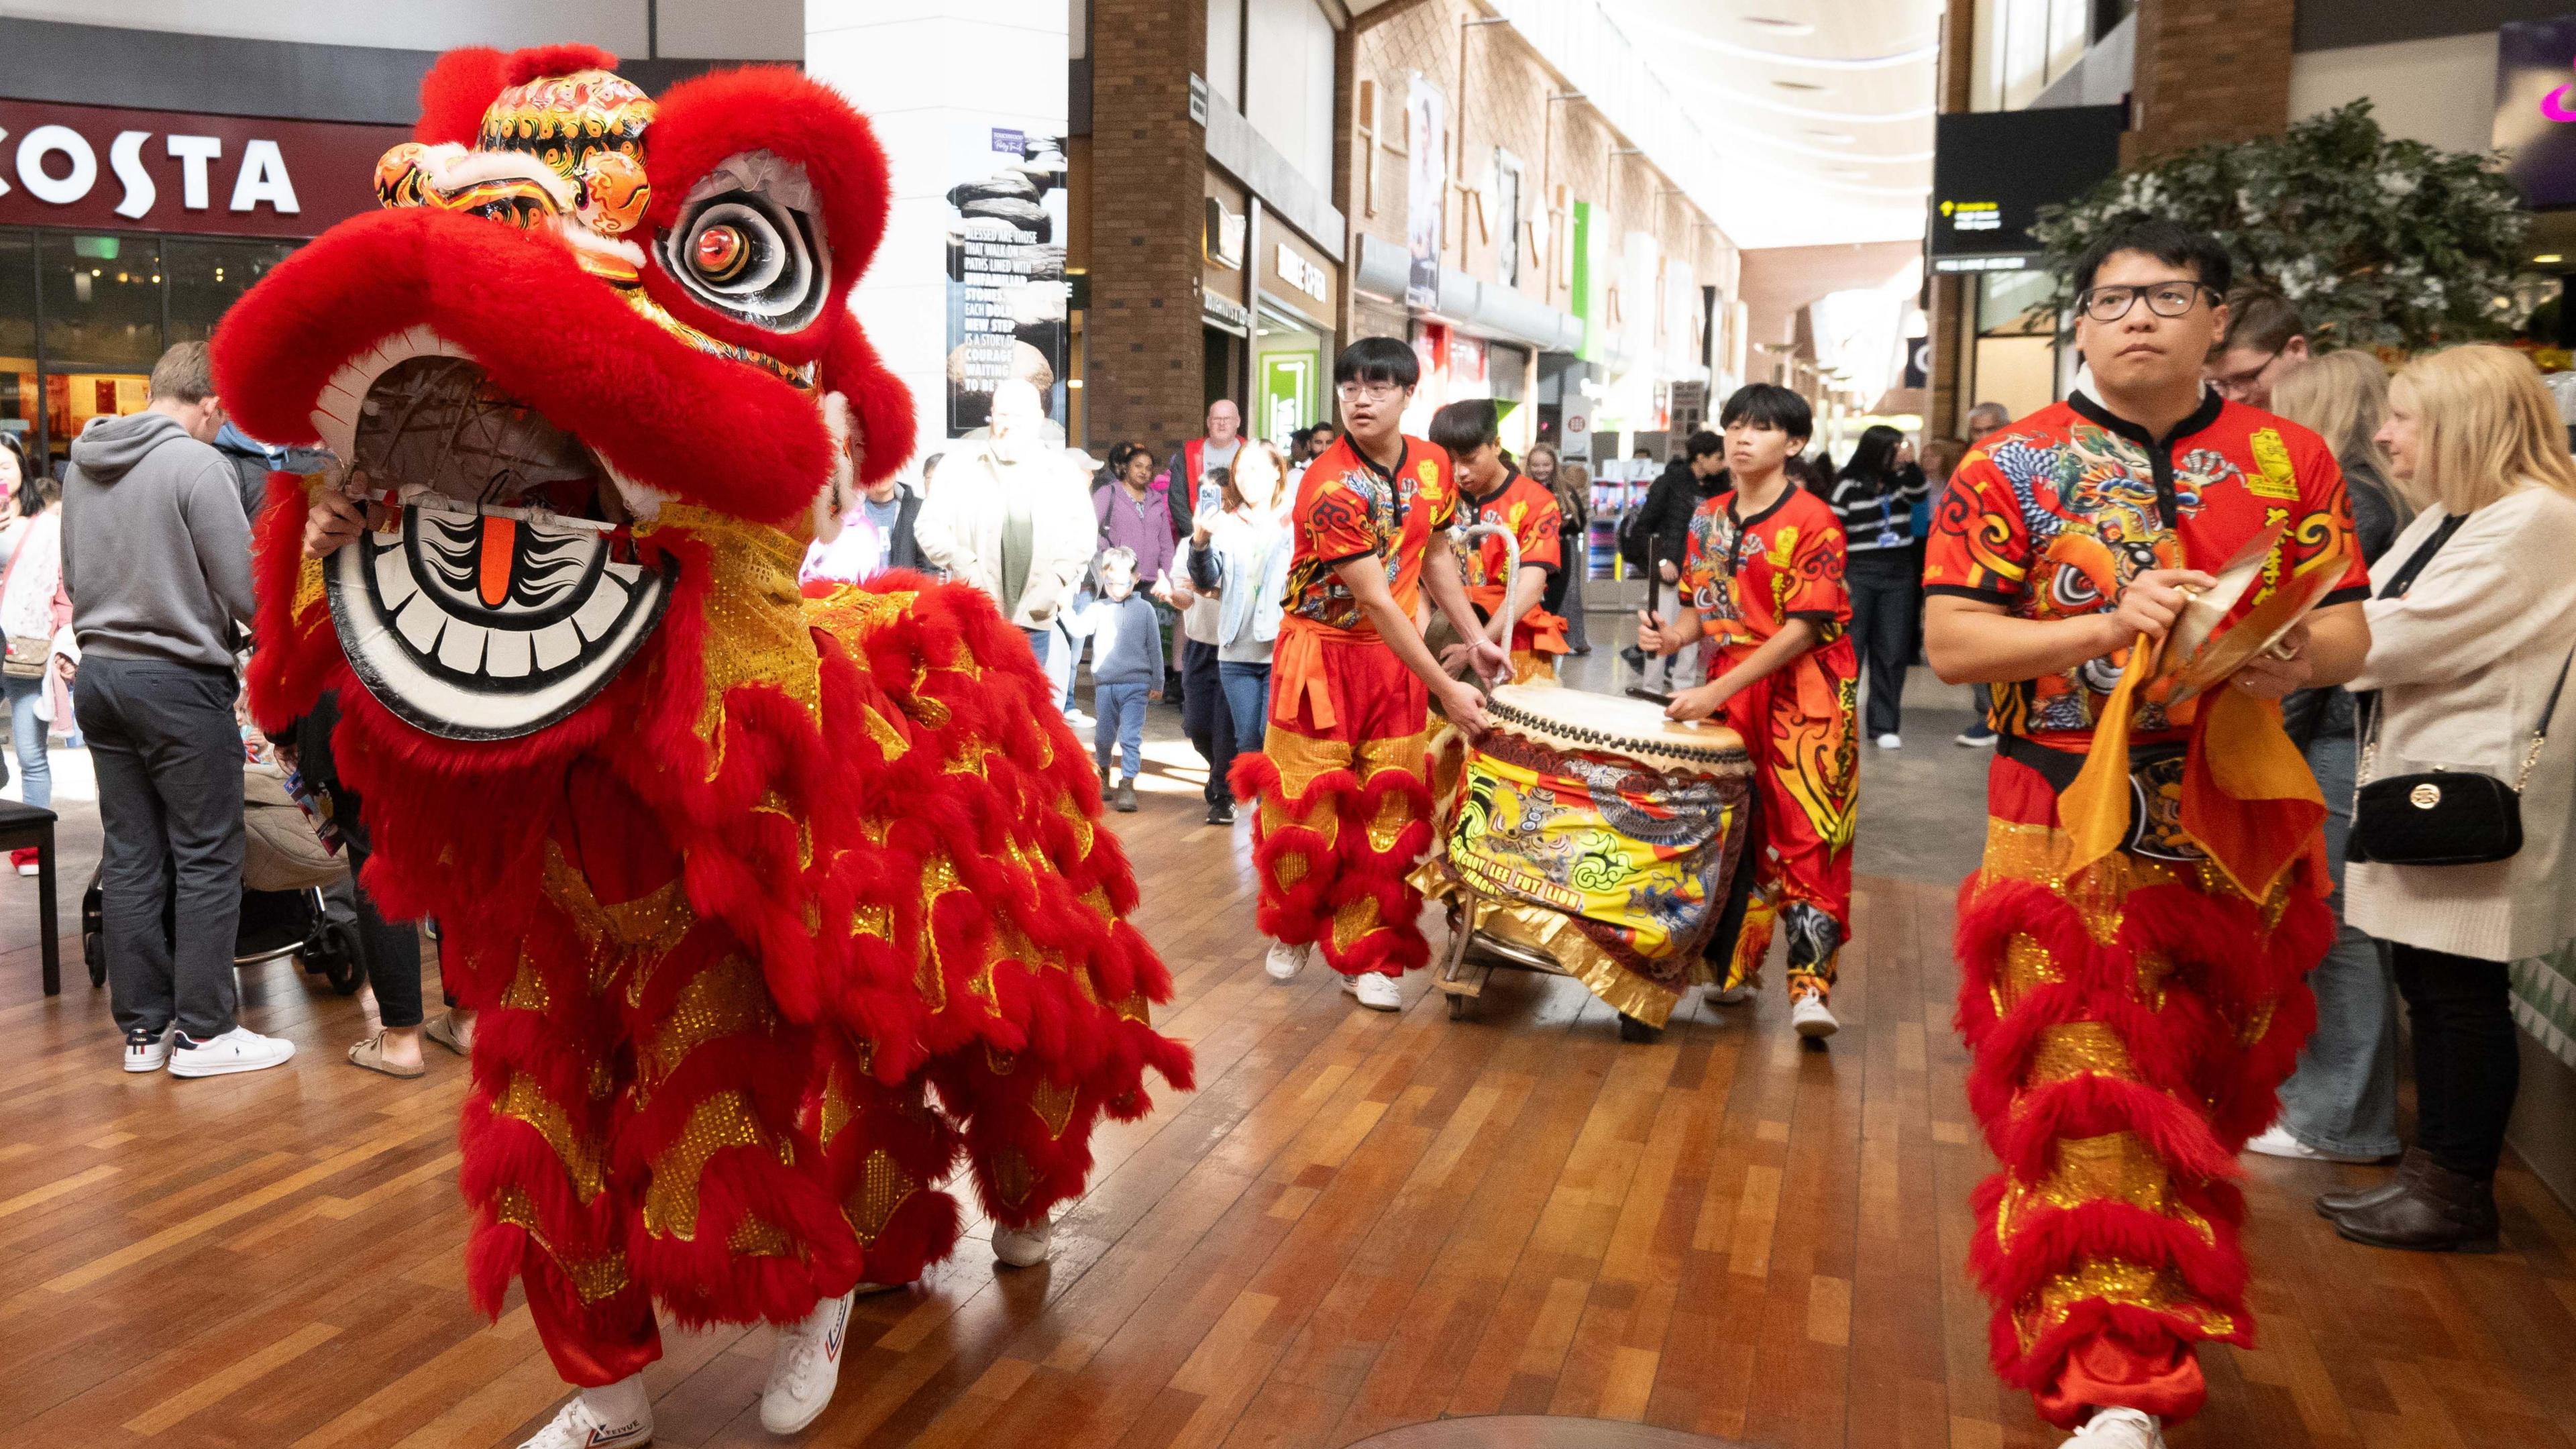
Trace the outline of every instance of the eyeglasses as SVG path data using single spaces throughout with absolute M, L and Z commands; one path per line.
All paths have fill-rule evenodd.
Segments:
M 1339 396 L 1346 401 L 1368 400 L 1381 401 L 1395 397 L 1405 390 L 1401 385 L 1388 381 L 1356 382 L 1339 383 L 1337 390 Z
M 2143 297 L 2153 315 L 2166 318 L 2178 318 L 2190 312 L 2204 291 L 2215 295 L 2214 290 L 2193 282 L 2167 282 L 2145 286 L 2108 285 L 2091 288 L 2078 299 L 2079 309 L 2091 320 L 2103 323 L 2117 322 L 2127 315 L 2137 300 Z
M 2224 396 L 2235 399 L 2255 388 L 2272 365 L 2282 354 L 2282 349 L 2275 349 L 2250 368 L 2240 369 L 2232 373 L 2215 375 L 2210 378 L 2210 385 Z

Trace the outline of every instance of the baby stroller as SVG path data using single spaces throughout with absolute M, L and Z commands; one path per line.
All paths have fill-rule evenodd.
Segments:
M 362 943 L 356 924 L 347 858 L 323 842 L 289 793 L 276 764 L 254 760 L 245 767 L 245 847 L 241 911 L 233 960 L 237 969 L 293 956 L 305 971 L 324 978 L 338 995 L 353 995 L 366 978 Z M 93 871 L 81 901 L 82 950 L 94 988 L 104 984 L 103 897 L 99 872 Z

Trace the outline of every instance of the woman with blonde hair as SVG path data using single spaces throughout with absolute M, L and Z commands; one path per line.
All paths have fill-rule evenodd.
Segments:
M 2318 1205 L 2348 1239 L 2400 1249 L 2494 1251 L 2499 1235 L 2492 1185 L 2517 1089 L 2519 1048 L 2509 1009 L 2507 962 L 2550 952 L 2576 933 L 2576 721 L 2561 711 L 2576 635 L 2576 467 L 2560 415 L 2529 361 L 2506 348 L 2470 344 L 2418 358 L 2394 380 L 2378 441 L 2390 455 L 2393 476 L 2424 508 L 2373 569 L 2369 654 L 2351 688 L 2379 692 L 2366 718 L 2345 912 L 2352 924 L 2391 943 L 2393 971 L 2410 1016 L 2418 1094 L 2418 1135 L 2391 1182 L 2369 1192 L 2324 1195 Z
M 2280 1087 L 2281 1111 L 2271 1127 L 2247 1143 L 2248 1150 L 2293 1159 L 2356 1162 L 2377 1162 L 2398 1153 L 2396 1001 L 2385 947 L 2350 924 L 2341 923 L 2335 943 L 2309 977 L 2317 1002 L 2317 1023 L 2293 1075 Z M 2272 410 L 2318 434 L 2335 454 L 2345 477 L 2361 553 L 2375 564 L 2412 513 L 2388 483 L 2389 457 L 2374 440 L 2387 411 L 2387 371 L 2371 353 L 2347 350 L 2324 356 L 2283 375 L 2270 387 Z M 2283 725 L 2300 746 L 2325 798 L 2329 869 L 2337 888 L 2329 903 L 2342 923 L 2342 879 L 2358 756 L 2356 697 L 2344 687 L 2303 689 L 2283 700 Z

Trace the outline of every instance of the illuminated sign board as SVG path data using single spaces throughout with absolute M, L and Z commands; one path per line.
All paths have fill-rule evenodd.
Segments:
M 2117 168 L 2119 138 L 2125 126 L 2125 106 L 2109 105 L 1939 115 L 1927 251 L 1937 272 L 2020 270 L 2041 250 L 2029 233 L 2041 206 L 2070 202 Z
M 2529 208 L 2546 208 L 2576 204 L 2576 16 L 2549 20 L 2508 23 L 2499 27 L 2493 144 L 2506 154 L 2506 171 Z

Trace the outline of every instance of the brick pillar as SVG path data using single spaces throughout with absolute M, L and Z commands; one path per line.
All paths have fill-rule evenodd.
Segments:
M 1965 357 L 1963 335 L 1969 280 L 1955 274 L 1936 274 L 1931 278 L 1929 315 L 1930 369 L 1925 430 L 1926 439 L 1960 435 L 1963 416 L 1973 400 L 1961 396 Z M 1948 0 L 1944 17 L 1938 80 L 1940 110 L 1946 114 L 1970 110 L 1970 75 L 1974 51 L 1975 0 Z
M 2123 138 L 2122 163 L 2131 167 L 2208 142 L 2240 141 L 2280 133 L 2287 125 L 2296 0 L 2142 0 L 2138 13 L 2131 131 Z
M 1138 439 L 1160 449 L 1197 434 L 1204 415 L 1200 289 L 1205 153 L 1205 131 L 1188 119 L 1189 78 L 1205 53 L 1206 0 L 1093 0 L 1091 15 L 1092 110 L 1087 394 L 1088 434 L 1095 456 L 1119 440 Z

